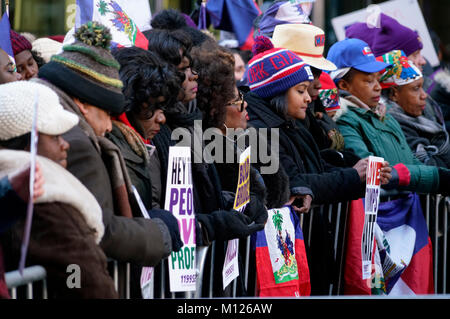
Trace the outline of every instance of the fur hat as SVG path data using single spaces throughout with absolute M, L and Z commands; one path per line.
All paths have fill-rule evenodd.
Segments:
M 114 58 L 110 51 L 110 47 L 111 35 L 109 29 L 99 23 L 91 21 L 79 27 L 75 33 L 75 42 L 63 46 L 63 52 L 52 56 L 49 63 L 43 66 L 39 71 L 39 77 L 46 79 L 70 95 L 78 98 L 90 104 L 113 114 L 121 114 L 124 110 L 124 98 L 122 91 L 123 84 L 119 76 L 120 65 Z
M 66 132 L 75 126 L 78 122 L 78 117 L 70 112 L 66 111 L 60 103 L 57 94 L 49 88 L 39 83 L 27 81 L 17 81 L 0 85 L 0 140 L 5 141 L 31 132 L 33 119 L 35 99 L 36 99 L 38 111 L 37 120 L 37 130 L 42 133 L 50 135 L 60 135 Z

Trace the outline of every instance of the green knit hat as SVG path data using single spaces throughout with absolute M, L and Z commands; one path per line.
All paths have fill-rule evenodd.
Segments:
M 59 54 L 52 56 L 51 60 L 39 70 L 39 77 L 44 78 L 65 91 L 68 94 L 83 100 L 88 103 L 114 114 L 121 114 L 124 110 L 124 97 L 122 93 L 122 88 L 123 84 L 119 75 L 120 64 L 115 60 L 110 51 L 111 34 L 108 28 L 96 22 L 90 21 L 78 28 L 74 35 L 75 39 L 74 43 L 63 46 L 63 52 Z

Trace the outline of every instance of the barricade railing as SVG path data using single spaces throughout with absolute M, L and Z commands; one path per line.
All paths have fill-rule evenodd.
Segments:
M 239 257 L 241 261 L 240 276 L 232 282 L 226 290 L 221 289 L 222 285 L 220 276 L 223 266 L 223 258 L 226 246 L 223 242 L 213 242 L 211 246 L 198 246 L 196 258 L 197 272 L 197 291 L 186 293 L 171 293 L 169 287 L 167 258 L 155 267 L 151 297 L 156 299 L 163 298 L 212 298 L 218 296 L 227 297 L 254 296 L 256 289 L 256 270 L 254 254 L 250 244 L 250 237 L 240 240 L 239 247 Z M 325 205 L 314 206 L 309 213 L 300 215 L 300 223 L 302 227 L 306 250 L 310 249 L 313 236 L 313 226 L 314 218 L 327 218 L 329 235 L 332 240 L 335 275 L 330 284 L 328 294 L 330 296 L 343 295 L 344 279 L 345 245 L 349 210 L 349 202 Z M 439 195 L 424 194 L 420 196 L 422 206 L 430 237 L 433 247 L 433 271 L 435 294 L 446 294 L 449 290 L 448 274 L 449 268 L 448 260 L 449 222 L 448 215 L 450 208 L 450 198 Z M 41 287 L 40 297 L 47 298 L 46 275 L 45 269 L 40 266 L 33 266 L 24 269 L 24 273 L 22 277 L 17 270 L 5 274 L 6 282 L 12 298 L 27 298 L 31 299 L 38 297 L 33 292 L 33 285 L 40 281 Z M 140 297 L 131 286 L 139 287 L 139 280 L 132 276 L 132 264 L 108 260 L 109 269 L 120 298 L 127 299 Z M 25 293 L 18 293 L 17 289 L 21 286 L 25 287 Z M 382 197 L 387 200 L 386 195 Z
M 36 265 L 34 266 L 27 267 L 23 269 L 23 274 L 20 274 L 19 270 L 12 271 L 5 274 L 5 281 L 12 299 L 34 299 L 38 298 L 47 299 L 46 271 L 43 266 Z M 36 294 L 34 289 L 36 284 L 41 284 L 40 291 Z

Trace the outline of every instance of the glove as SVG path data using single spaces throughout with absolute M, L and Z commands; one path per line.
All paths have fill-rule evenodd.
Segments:
M 162 220 L 165 224 L 169 230 L 172 243 L 172 250 L 176 252 L 179 251 L 184 244 L 182 240 L 180 235 L 178 222 L 171 212 L 160 209 L 152 209 L 148 211 L 151 218 L 158 218 Z
M 249 217 L 251 222 L 255 222 L 257 224 L 265 224 L 267 220 L 268 216 L 268 214 L 266 208 L 263 203 L 258 196 L 250 194 L 250 201 L 243 212 L 245 215 Z
M 450 195 L 450 170 L 442 168 L 438 168 L 439 178 L 439 182 L 438 193 L 444 196 L 446 196 Z
M 249 217 L 242 213 L 233 210 L 229 211 L 218 210 L 220 211 L 215 211 L 210 214 L 199 214 L 195 217 L 202 225 L 206 229 L 209 241 L 218 240 L 224 240 L 222 241 L 238 238 L 244 238 L 255 232 L 263 229 L 265 224 L 257 224 L 251 221 Z

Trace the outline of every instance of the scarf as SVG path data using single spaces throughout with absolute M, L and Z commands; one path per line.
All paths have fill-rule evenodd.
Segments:
M 360 99 L 346 91 L 341 89 L 339 92 L 341 97 L 346 99 L 354 104 L 358 107 L 365 110 L 370 111 L 377 115 L 381 122 L 382 121 L 383 121 L 385 117 L 386 113 L 386 105 L 382 103 L 378 103 L 378 104 L 375 108 L 371 108 L 366 104 L 360 100 Z

